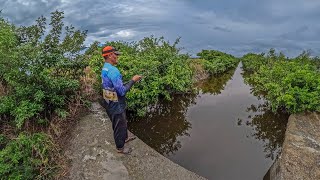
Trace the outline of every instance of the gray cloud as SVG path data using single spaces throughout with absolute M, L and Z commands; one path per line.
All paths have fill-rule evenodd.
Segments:
M 195 54 L 202 49 L 214 48 L 239 56 L 249 52 L 267 52 L 271 47 L 284 52 L 290 56 L 298 55 L 303 50 L 309 49 L 318 56 L 320 39 L 318 35 L 320 31 L 320 25 L 317 21 L 320 17 L 320 2 L 312 0 L 285 0 L 281 1 L 275 0 L 262 1 L 244 0 L 229 0 L 225 1 L 211 0 L 196 1 L 186 0 L 173 1 L 167 0 L 158 1 L 144 0 L 97 0 L 93 1 L 81 0 L 60 0 L 56 1 L 42 0 L 0 0 L 2 15 L 18 25 L 28 25 L 41 15 L 49 17 L 51 12 L 57 9 L 65 11 L 66 24 L 71 24 L 78 28 L 88 31 L 87 43 L 97 40 L 102 42 L 116 40 L 134 41 L 150 35 L 163 36 L 172 42 L 178 37 L 182 37 L 180 46 L 185 47 L 184 51 Z
M 231 30 L 225 27 L 215 26 L 213 29 L 224 32 L 231 32 Z
M 37 18 L 42 15 L 47 16 L 58 7 L 61 3 L 61 1 L 59 0 L 54 1 L 44 0 L 0 0 L 1 7 L 3 15 L 9 19 L 12 22 L 19 25 L 29 25 L 33 23 L 36 19 Z

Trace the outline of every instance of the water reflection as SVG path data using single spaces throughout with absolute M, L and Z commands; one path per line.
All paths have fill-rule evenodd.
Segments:
M 280 154 L 282 145 L 284 140 L 286 126 L 289 115 L 285 113 L 281 112 L 276 113 L 272 112 L 267 102 L 266 103 L 257 105 L 252 105 L 245 110 L 249 113 L 248 118 L 249 119 L 245 124 L 252 128 L 251 136 L 259 140 L 264 142 L 263 146 L 266 158 L 271 158 L 273 161 Z M 238 125 L 242 125 L 243 120 L 239 119 L 238 121 Z
M 196 86 L 203 92 L 201 93 L 206 93 L 214 95 L 220 94 L 223 89 L 224 91 L 224 88 L 227 83 L 232 77 L 235 71 L 235 69 L 233 69 L 219 76 L 213 76 L 208 79 L 203 80 L 196 84 Z
M 203 93 L 216 94 L 220 94 L 229 80 L 231 79 L 236 69 L 233 69 L 224 74 L 220 76 L 216 76 L 209 78 L 211 79 L 204 80 L 196 84 L 197 91 L 191 94 L 175 95 L 171 101 L 162 100 L 152 107 L 149 108 L 150 112 L 144 117 L 136 117 L 131 114 L 128 115 L 130 120 L 129 127 L 130 130 L 146 143 L 160 153 L 164 155 L 169 155 L 181 148 L 181 143 L 178 139 L 178 137 L 186 136 L 190 136 L 188 131 L 191 127 L 191 123 L 186 119 L 186 114 L 189 107 L 194 104 L 198 94 L 200 90 Z
M 189 136 L 188 130 L 191 128 L 191 124 L 186 118 L 186 114 L 188 107 L 195 103 L 195 100 L 198 94 L 194 93 L 192 94 L 177 95 L 173 97 L 172 101 L 161 100 L 159 103 L 153 106 L 148 114 L 144 117 L 135 117 L 129 114 L 129 129 L 141 139 L 150 146 L 156 150 L 161 154 L 168 155 L 176 151 L 181 147 L 181 143 L 178 139 L 178 137 L 183 136 Z
M 261 91 L 257 91 L 254 87 L 256 86 L 256 84 L 251 77 L 252 77 L 253 73 L 251 72 L 246 71 L 242 69 L 243 70 L 241 74 L 244 79 L 244 82 L 245 84 L 250 86 L 251 87 L 250 89 L 250 93 L 257 97 L 258 99 L 262 99 L 265 98 L 266 92 Z
M 145 118 L 130 118 L 129 129 L 150 146 L 173 161 L 192 171 L 210 179 L 262 179 L 262 176 L 272 164 L 272 160 L 278 155 L 284 138 L 286 123 L 288 116 L 281 113 L 273 113 L 268 107 L 263 98 L 257 98 L 250 93 L 252 90 L 247 81 L 245 85 L 240 63 L 237 68 L 221 76 L 208 79 L 197 84 L 199 92 L 194 94 L 182 95 L 175 95 L 172 102 L 162 101 L 151 108 L 151 112 Z M 240 117 L 238 125 L 234 122 Z
M 249 108 L 245 111 L 249 113 L 248 117 L 249 121 L 246 121 L 246 125 L 251 127 L 253 131 L 251 135 L 257 139 L 265 142 L 263 146 L 264 148 L 264 152 L 266 153 L 265 157 L 273 160 L 279 156 L 284 139 L 286 129 L 286 125 L 290 114 L 280 111 L 276 112 L 272 112 L 271 108 L 268 102 L 264 100 L 265 92 L 259 92 L 254 89 L 255 83 L 250 77 L 253 74 L 248 72 L 244 71 L 240 74 L 244 77 L 244 83 L 249 85 L 254 88 L 250 89 L 251 93 L 260 99 L 264 101 L 264 103 L 257 105 L 252 104 Z M 239 119 L 238 121 L 238 125 L 241 125 L 243 120 Z

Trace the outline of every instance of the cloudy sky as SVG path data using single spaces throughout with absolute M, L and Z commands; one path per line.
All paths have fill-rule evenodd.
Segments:
M 151 35 L 163 36 L 172 43 L 177 37 L 181 37 L 180 46 L 187 52 L 194 55 L 202 49 L 216 49 L 239 56 L 249 52 L 265 52 L 272 48 L 283 52 L 289 56 L 296 56 L 304 50 L 310 50 L 313 55 L 320 55 L 320 0 L 226 0 L 222 1 L 212 0 L 98 0 L 0 0 L 0 8 L 4 17 L 17 25 L 31 25 L 40 14 L 49 17 L 51 12 L 55 10 L 63 10 L 65 14 L 65 22 L 83 30 L 88 30 L 88 37 L 85 43 L 89 44 L 96 40 L 103 42 L 116 40 L 135 41 Z

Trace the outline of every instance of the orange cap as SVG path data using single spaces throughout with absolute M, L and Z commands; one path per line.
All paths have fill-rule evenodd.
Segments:
M 115 53 L 116 55 L 120 55 L 121 53 L 117 51 L 114 47 L 110 46 L 105 46 L 102 50 L 102 55 L 103 57 L 112 54 L 110 53 Z

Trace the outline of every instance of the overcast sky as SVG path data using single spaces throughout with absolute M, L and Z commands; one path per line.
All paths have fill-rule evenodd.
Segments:
M 202 49 L 216 49 L 239 56 L 249 52 L 267 52 L 271 47 L 283 52 L 289 56 L 296 56 L 304 50 L 311 50 L 313 55 L 320 55 L 320 0 L 226 0 L 222 1 L 212 0 L 110 0 L 0 0 L 0 11 L 2 8 L 2 15 L 17 25 L 29 25 L 42 15 L 49 17 L 51 12 L 58 9 L 65 11 L 65 22 L 83 30 L 88 30 L 88 37 L 85 43 L 89 44 L 96 40 L 103 42 L 116 40 L 135 41 L 151 35 L 162 36 L 171 42 L 181 36 L 180 47 L 184 47 L 186 52 L 194 55 Z

